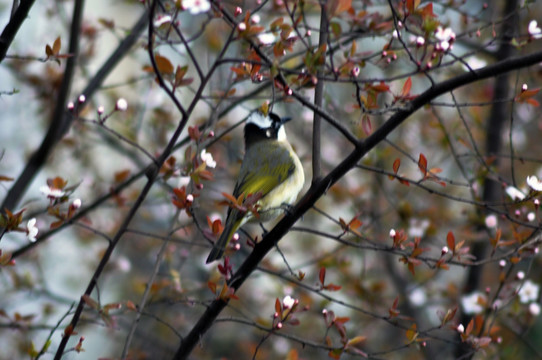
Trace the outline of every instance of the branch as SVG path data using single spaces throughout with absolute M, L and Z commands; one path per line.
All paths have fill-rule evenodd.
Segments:
M 0 37 L 0 62 L 2 62 L 6 56 L 8 50 L 20 27 L 24 21 L 28 16 L 30 10 L 33 5 L 35 0 L 22 0 L 18 7 L 16 9 L 11 18 L 9 22 L 4 29 Z
M 501 150 L 503 127 L 505 123 L 505 115 L 509 110 L 509 103 L 505 102 L 496 102 L 492 107 L 489 116 L 486 120 L 486 152 L 487 156 L 497 155 Z M 497 60 L 501 60 L 506 59 L 513 55 L 515 51 L 510 41 L 514 36 L 514 32 L 518 28 L 519 16 L 516 12 L 520 1 L 514 0 L 512 1 L 507 1 L 503 11 L 504 16 L 511 15 L 503 24 L 504 38 L 496 54 Z M 482 200 L 487 203 L 495 201 L 501 197 L 502 186 L 500 182 L 494 180 L 487 176 L 484 180 Z M 508 97 L 510 93 L 510 73 L 501 73 L 496 76 L 494 88 L 493 100 L 502 99 Z M 466 282 L 464 286 L 464 294 L 470 293 L 479 287 L 482 276 L 482 270 L 479 268 L 470 268 L 466 276 Z M 484 258 L 489 248 L 487 243 L 483 242 L 473 244 L 472 255 L 479 259 Z M 463 344 L 456 349 L 456 355 L 461 356 L 465 356 L 471 350 Z M 470 316 L 466 314 L 462 314 L 461 323 L 467 324 Z M 491 167 L 498 168 L 500 162 L 498 156 L 493 163 Z
M 318 112 L 314 112 L 312 144 L 312 156 L 313 178 L 313 182 L 318 180 L 321 175 L 321 117 Z M 328 37 L 328 28 L 327 7 L 326 3 L 321 3 L 320 27 L 319 40 L 319 48 L 327 45 Z M 316 84 L 314 96 L 315 96 L 314 101 L 315 106 L 322 108 L 324 88 L 324 81 L 320 80 L 323 71 L 320 68 L 317 72 L 318 83 Z
M 383 140 L 412 114 L 437 97 L 447 92 L 472 83 L 521 68 L 537 64 L 542 61 L 542 51 L 525 56 L 508 59 L 475 71 L 463 74 L 443 82 L 439 83 L 427 90 L 412 101 L 409 106 L 397 112 L 370 136 L 364 141 L 359 141 L 355 149 L 335 168 L 324 178 L 313 183 L 309 190 L 297 204 L 280 221 L 273 229 L 264 236 L 261 242 L 256 245 L 253 251 L 234 274 L 228 283 L 228 287 L 238 290 L 264 257 L 289 230 L 315 203 L 326 191 L 356 165 L 360 159 Z M 215 299 L 210 305 L 190 332 L 182 341 L 174 357 L 175 360 L 187 359 L 193 349 L 213 323 L 217 317 L 228 303 L 221 299 Z
M 150 6 L 150 10 L 148 14 L 149 21 L 148 26 L 148 54 L 158 80 L 161 87 L 177 106 L 177 108 L 182 115 L 180 120 L 175 130 L 168 143 L 160 155 L 156 160 L 148 169 L 146 174 L 148 179 L 146 183 L 123 221 L 102 257 L 93 275 L 88 284 L 84 294 L 81 298 L 75 311 L 72 320 L 64 332 L 61 342 L 55 354 L 55 360 L 60 360 L 63 354 L 69 340 L 79 321 L 85 306 L 84 295 L 89 295 L 93 292 L 97 285 L 98 280 L 109 261 L 111 255 L 123 236 L 128 230 L 129 225 L 146 198 L 159 175 L 159 170 L 166 160 L 171 154 L 179 138 L 186 126 L 191 114 L 202 95 L 203 91 L 210 80 L 216 68 L 216 63 L 209 71 L 206 77 L 203 78 L 199 87 L 191 103 L 186 108 L 182 106 L 172 91 L 168 88 L 157 67 L 153 50 L 154 44 L 154 31 L 153 20 L 158 0 L 154 0 Z M 219 61 L 224 55 L 227 47 L 225 47 L 218 57 Z M 229 39 L 227 43 L 233 38 L 233 30 Z
M 77 56 L 73 56 L 68 59 L 64 78 L 63 87 L 57 99 L 57 103 L 52 121 L 48 131 L 40 146 L 34 153 L 29 160 L 25 168 L 7 194 L 0 208 L 3 209 L 11 209 L 15 208 L 34 177 L 46 161 L 48 156 L 62 137 L 69 129 L 73 120 L 72 115 L 66 109 L 66 105 L 67 99 L 71 85 L 71 75 L 68 74 L 68 67 L 73 72 L 76 62 Z M 124 57 L 136 42 L 140 34 L 145 27 L 148 17 L 146 11 L 131 30 L 129 35 L 123 40 L 96 74 L 90 81 L 82 93 L 87 99 L 91 98 L 98 89 L 109 74 Z M 76 28 L 72 23 L 72 30 L 71 39 L 76 38 L 75 44 L 70 41 L 70 53 L 76 54 L 77 50 L 77 43 L 79 40 L 78 32 L 80 28 L 80 20 Z M 82 3 L 74 8 L 74 11 L 82 11 L 83 5 Z M 77 22 L 74 15 L 74 23 Z M 77 30 L 77 34 L 73 33 Z

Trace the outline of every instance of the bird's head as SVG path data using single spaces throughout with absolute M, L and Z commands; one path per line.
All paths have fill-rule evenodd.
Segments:
M 266 115 L 260 111 L 256 111 L 250 115 L 246 123 L 244 131 L 245 133 L 245 143 L 247 148 L 259 141 L 268 140 L 287 141 L 284 126 L 284 124 L 288 121 L 292 119 L 288 117 L 282 118 L 273 113 L 269 113 Z

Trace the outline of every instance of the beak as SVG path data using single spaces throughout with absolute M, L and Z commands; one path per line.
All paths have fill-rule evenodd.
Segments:
M 290 121 L 291 120 L 293 119 L 290 117 L 284 117 L 282 118 L 281 119 L 281 124 L 285 124 L 285 123 Z

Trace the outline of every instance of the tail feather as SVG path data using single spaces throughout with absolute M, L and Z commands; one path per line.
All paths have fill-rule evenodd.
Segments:
M 231 220 L 230 218 L 234 219 L 235 217 L 231 213 L 226 222 L 226 225 L 218 240 L 215 243 L 205 263 L 208 264 L 223 257 L 227 246 L 231 238 L 241 225 L 243 219 L 235 220 Z

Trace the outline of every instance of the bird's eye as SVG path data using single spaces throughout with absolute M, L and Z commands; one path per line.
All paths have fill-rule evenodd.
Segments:
M 269 129 L 267 129 L 266 132 L 266 137 L 270 138 L 272 135 L 272 131 Z

